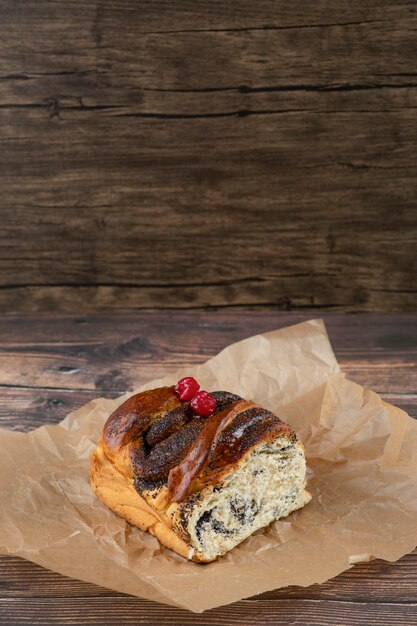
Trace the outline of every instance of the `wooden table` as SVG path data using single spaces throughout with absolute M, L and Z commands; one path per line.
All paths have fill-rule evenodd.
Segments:
M 231 310 L 219 312 L 175 311 L 88 315 L 80 317 L 58 315 L 4 316 L 0 320 L 0 394 L 0 426 L 19 430 L 28 430 L 45 422 L 58 422 L 71 410 L 100 395 L 114 397 L 162 373 L 174 370 L 180 365 L 202 362 L 228 344 L 249 335 L 309 319 L 309 314 Z M 118 593 L 64 577 L 21 559 L 3 557 L 0 561 L 0 623 L 5 624 L 144 624 L 222 624 L 330 625 L 357 625 L 410 626 L 417 623 L 417 553 L 413 553 L 392 564 L 380 561 L 359 565 L 320 586 L 281 589 L 198 615 Z M 324 314 L 328 331 L 340 364 L 350 378 L 379 392 L 384 398 L 417 417 L 417 315 L 358 315 Z

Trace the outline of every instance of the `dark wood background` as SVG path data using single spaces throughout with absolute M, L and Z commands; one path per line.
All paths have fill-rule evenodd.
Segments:
M 51 310 L 66 312 L 121 308 L 274 305 L 280 308 L 397 311 L 417 310 L 415 273 L 417 172 L 417 1 L 357 0 L 284 1 L 156 0 L 0 0 L 0 310 L 28 312 Z

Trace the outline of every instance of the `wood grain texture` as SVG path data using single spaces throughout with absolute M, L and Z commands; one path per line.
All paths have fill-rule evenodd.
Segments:
M 105 395 L 106 398 L 114 398 L 121 395 L 121 391 L 110 390 L 105 392 L 100 392 L 92 390 L 84 390 L 28 388 L 20 387 L 14 389 L 0 386 L 0 396 L 2 400 L 0 407 L 0 428 L 6 428 L 19 431 L 28 431 L 41 425 L 46 422 L 51 423 L 59 423 L 67 414 L 99 396 Z M 407 412 L 412 417 L 417 418 L 417 394 L 397 394 L 380 393 L 383 399 Z
M 0 6 L 2 33 L 0 44 L 0 309 L 33 312 L 45 310 L 76 312 L 104 309 L 271 305 L 281 308 L 399 311 L 417 311 L 415 279 L 417 163 L 417 8 L 414 1 L 365 0 L 283 3 L 241 0 L 226 7 L 223 2 L 110 1 L 4 0 Z
M 7 315 L 0 318 L 0 426 L 25 431 L 47 422 L 58 422 L 69 411 L 100 395 L 114 397 L 154 377 L 187 364 L 202 362 L 232 342 L 254 334 L 309 319 L 310 314 L 270 311 L 160 311 L 117 314 L 100 313 L 85 316 L 41 315 Z M 278 625 L 338 626 L 397 625 L 411 626 L 417 623 L 417 551 L 392 564 L 381 561 L 359 564 L 324 584 L 305 588 L 292 587 L 268 592 L 254 598 L 197 615 L 70 579 L 15 557 L 0 557 L 0 624 L 133 624 Z M 417 417 L 417 323 L 414 315 L 345 315 L 325 313 L 324 317 L 329 335 L 340 363 L 350 377 L 379 391 L 388 400 Z
M 335 624 L 356 624 L 362 626 L 381 624 L 385 626 L 409 626 L 415 624 L 417 619 L 417 607 L 415 603 L 392 604 L 388 603 L 349 602 L 329 600 L 280 600 L 278 604 L 275 600 L 247 600 L 196 615 L 184 610 L 167 608 L 160 604 L 128 597 L 102 598 L 60 598 L 58 612 L 56 600 L 47 598 L 15 599 L 11 602 L 0 598 L 0 617 L 6 624 L 17 618 L 23 623 L 38 624 L 42 626 L 46 624 L 72 624 L 76 623 L 116 625 L 125 624 L 194 625 L 217 626 L 251 626 L 255 623 L 267 625 L 286 626 L 293 624 L 300 626 L 335 626 Z
M 378 560 L 368 563 L 360 563 L 336 577 L 320 585 L 313 585 L 307 588 L 293 587 L 269 591 L 261 595 L 258 599 L 304 599 L 317 600 L 321 599 L 369 602 L 385 602 L 390 603 L 407 602 L 411 603 L 416 601 L 417 574 L 417 552 L 413 552 L 393 564 Z M 126 597 L 124 594 L 66 577 L 35 564 L 16 557 L 0 558 L 0 597 L 56 597 Z
M 199 363 L 214 355 L 230 343 L 251 335 L 310 319 L 311 315 L 268 311 L 222 311 L 215 312 L 193 311 L 158 311 L 153 312 L 129 313 L 115 315 L 106 313 L 77 317 L 57 315 L 14 316 L 10 315 L 0 318 L 0 390 L 3 400 L 0 406 L 0 426 L 21 430 L 28 430 L 43 423 L 60 421 L 67 413 L 98 396 L 116 397 L 148 381 L 187 364 Z M 414 315 L 343 315 L 326 313 L 324 317 L 329 335 L 342 368 L 350 378 L 381 393 L 385 399 L 401 407 L 413 416 L 417 414 L 417 327 Z

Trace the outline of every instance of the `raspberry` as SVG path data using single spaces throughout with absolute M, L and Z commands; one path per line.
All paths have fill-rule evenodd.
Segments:
M 204 390 L 203 390 L 195 394 L 190 403 L 191 408 L 200 416 L 209 417 L 214 414 L 216 407 L 216 401 L 213 396 Z
M 175 387 L 175 392 L 179 397 L 181 401 L 191 400 L 197 393 L 200 387 L 197 381 L 192 377 L 184 377 L 178 381 Z

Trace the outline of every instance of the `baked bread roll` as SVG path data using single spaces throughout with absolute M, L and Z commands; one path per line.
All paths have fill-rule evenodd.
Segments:
M 306 464 L 303 446 L 291 427 L 265 408 L 226 391 L 202 392 L 196 395 L 204 400 L 200 412 L 207 415 L 197 415 L 198 399 L 179 399 L 178 385 L 143 392 L 130 397 L 108 418 L 97 446 L 92 455 L 90 472 L 91 484 L 98 498 L 114 512 L 132 524 L 153 534 L 161 543 L 184 557 L 197 562 L 209 562 L 226 553 L 254 532 L 304 506 L 312 498 L 306 490 Z M 203 405 L 207 399 L 216 407 L 209 411 Z

